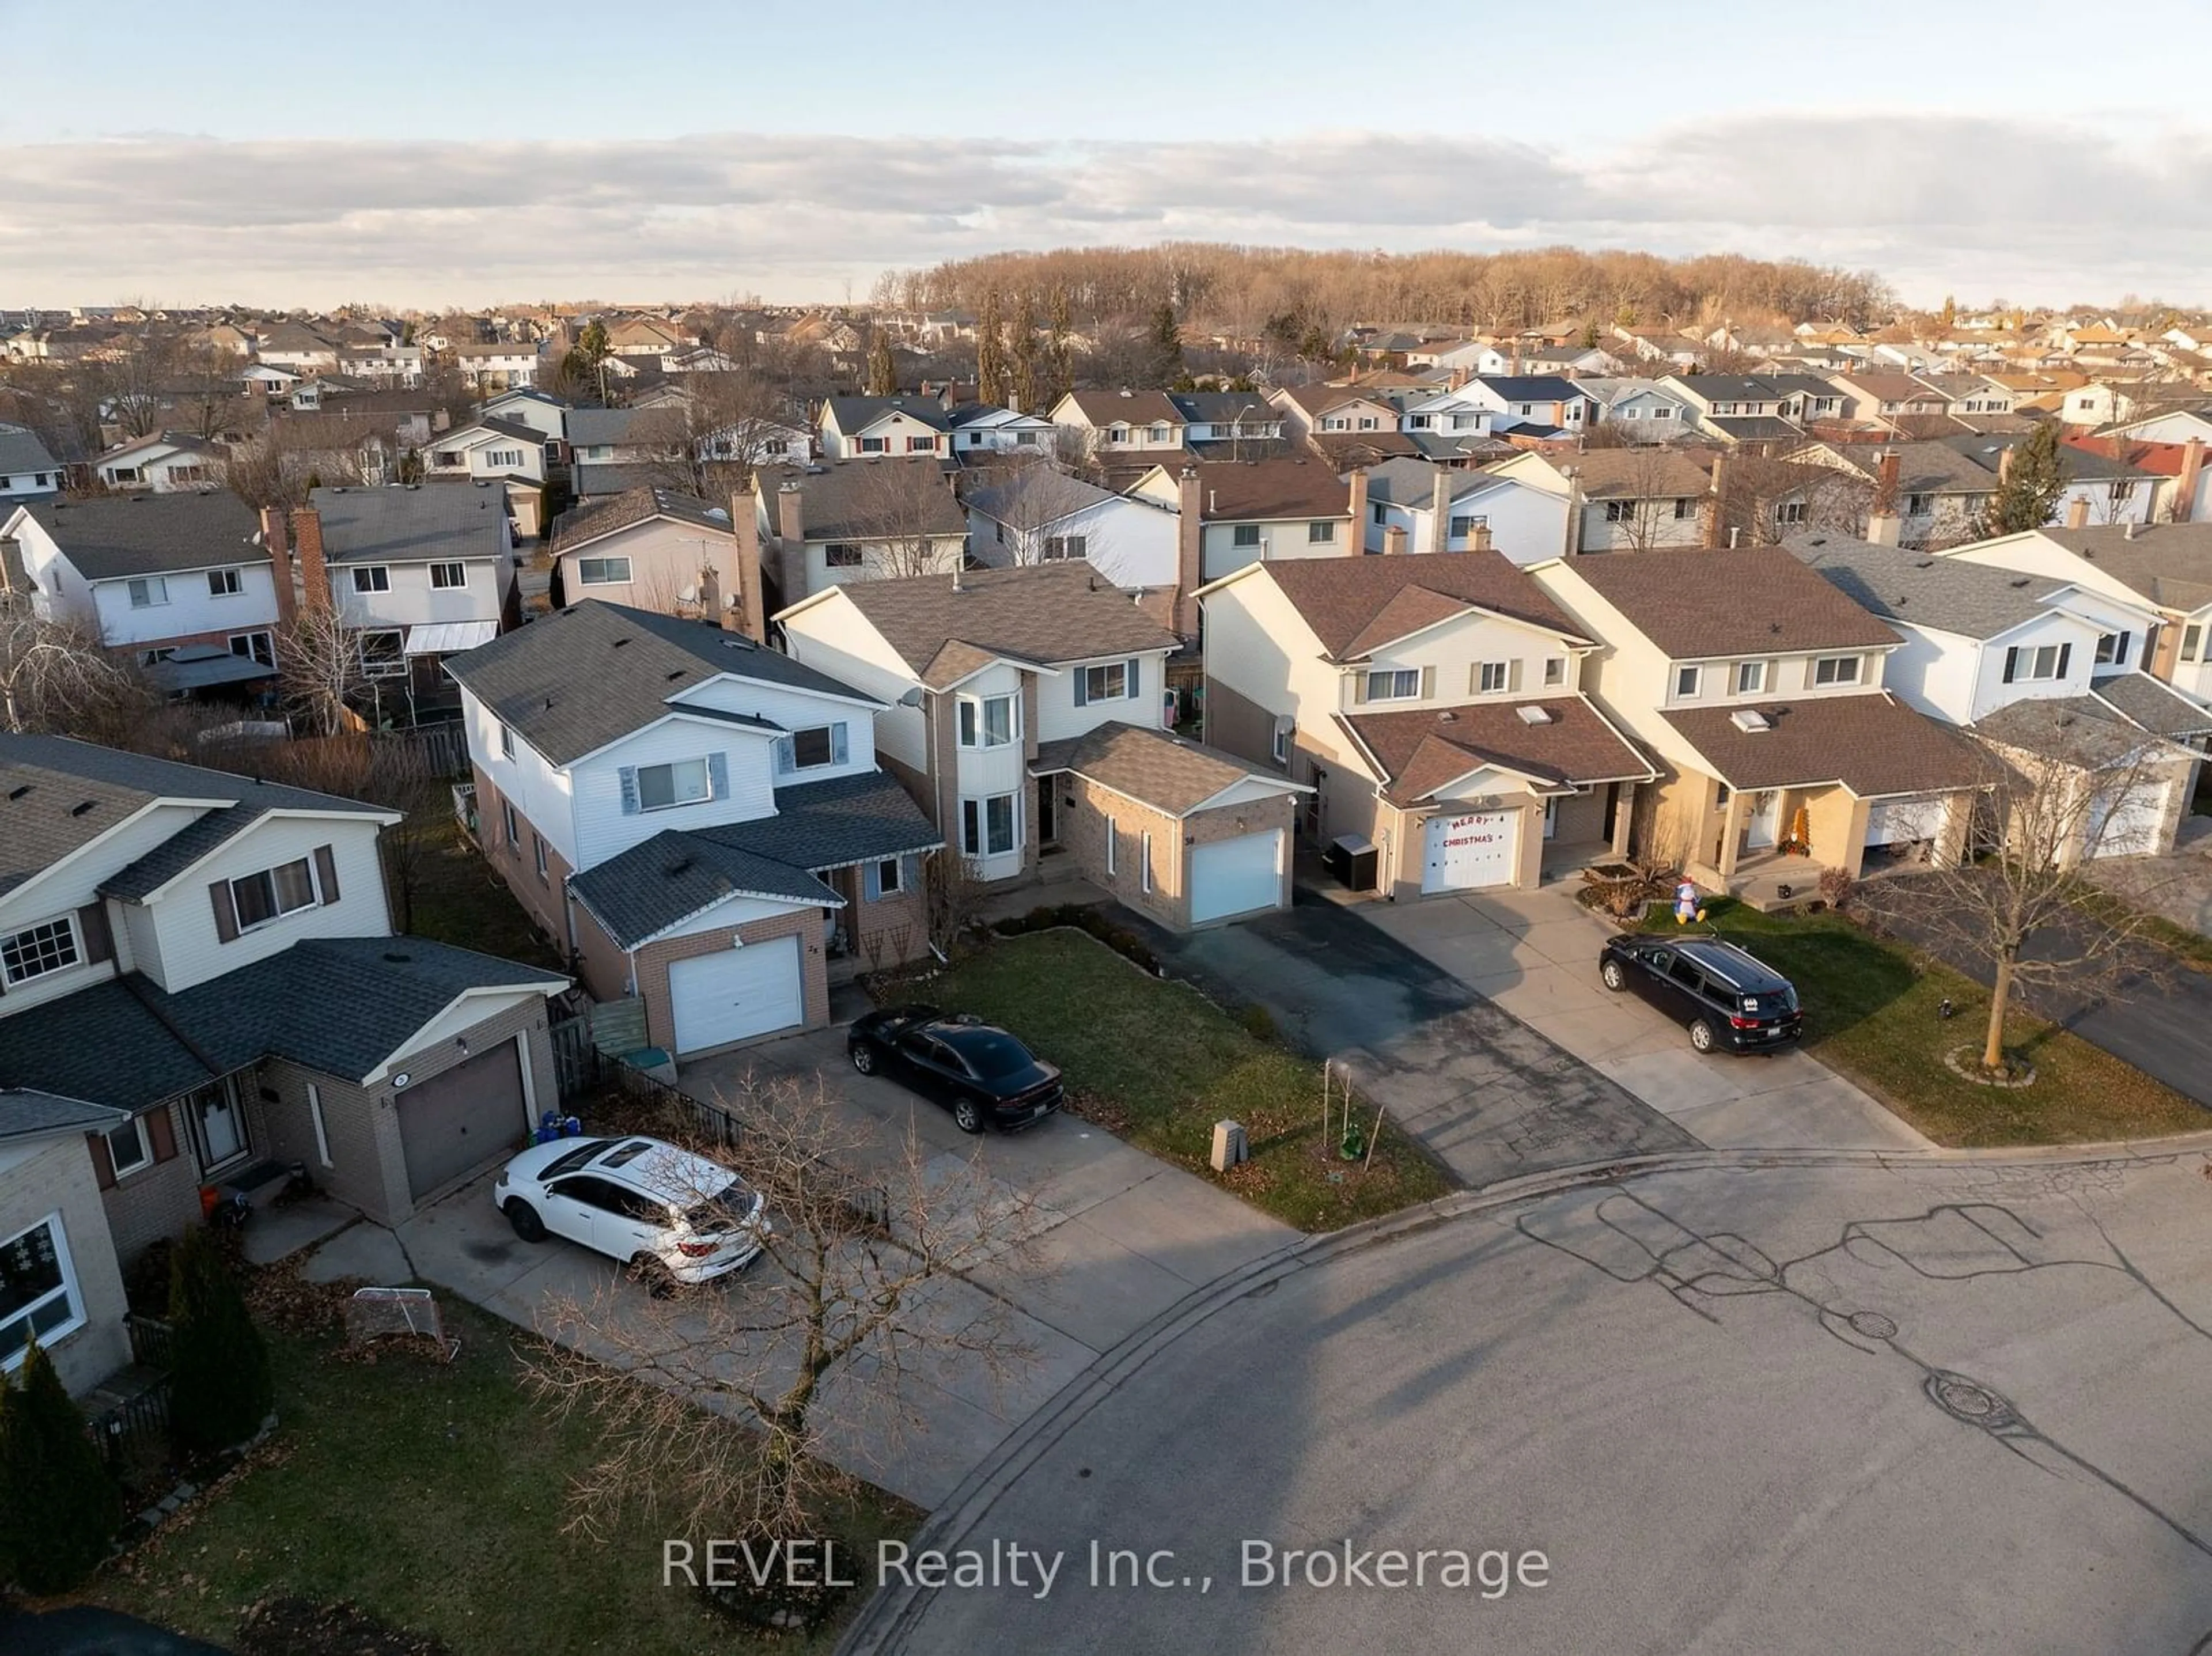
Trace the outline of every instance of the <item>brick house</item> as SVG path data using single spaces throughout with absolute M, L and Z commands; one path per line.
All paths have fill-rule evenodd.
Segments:
M 642 1002 L 649 1043 L 685 1058 L 826 1022 L 830 973 L 912 958 L 927 947 L 921 900 L 925 859 L 943 840 L 895 779 L 878 769 L 874 726 L 884 704 L 847 682 L 712 624 L 585 600 L 453 660 L 475 778 L 477 830 L 486 855 L 539 925 L 565 950 L 595 998 Z

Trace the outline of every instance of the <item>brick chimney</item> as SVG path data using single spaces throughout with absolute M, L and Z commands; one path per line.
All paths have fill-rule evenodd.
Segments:
M 298 608 L 298 596 L 289 544 L 289 525 L 283 510 L 265 507 L 258 512 L 261 543 L 270 561 L 280 625 L 289 625 L 295 620 Z
M 1480 524 L 1474 526 L 1468 537 L 1468 550 L 1480 552 L 1495 550 L 1492 530 L 1487 524 Z
M 330 578 L 325 561 L 319 513 L 312 507 L 295 508 L 290 516 L 291 541 L 296 551 L 303 607 L 309 610 L 330 604 L 333 601 Z
M 2014 446 L 2008 446 L 2000 452 L 1996 476 L 2001 485 L 2008 481 L 2014 465 Z
M 2205 443 L 2202 436 L 2191 436 L 2185 446 L 2176 486 L 2176 496 L 2172 515 L 2174 522 L 2191 521 L 2194 516 L 2194 505 L 2204 457 Z
M 1877 462 L 1873 510 L 1875 513 L 1893 515 L 1898 513 L 1900 469 L 1900 458 L 1894 449 L 1884 449 Z
M 1368 518 L 1368 476 L 1365 467 L 1355 467 L 1349 476 L 1349 507 L 1351 522 L 1349 553 L 1357 555 L 1364 550 L 1364 531 Z
M 1571 465 L 1561 469 L 1568 486 L 1564 526 L 1562 555 L 1572 558 L 1582 552 L 1587 512 L 1587 494 L 1578 467 Z
M 1704 537 L 1706 549 L 1716 549 L 1726 545 L 1725 513 L 1726 456 L 1716 453 L 1711 463 Z
M 1382 553 L 1388 555 L 1403 555 L 1407 551 L 1408 533 L 1402 525 L 1392 525 L 1384 529 L 1382 538 Z
M 1433 554 L 1449 550 L 1452 495 L 1452 473 L 1439 465 L 1434 472 L 1431 507 L 1432 531 L 1430 545 L 1425 549 Z
M 750 490 L 738 490 L 732 494 L 730 505 L 738 586 L 738 614 L 727 623 L 757 642 L 766 642 L 766 618 L 762 573 L 762 561 L 755 497 Z
M 2066 508 L 2065 526 L 2073 530 L 2080 530 L 2087 527 L 2090 506 L 2088 500 L 2083 496 L 2076 496 L 2069 500 Z
M 1200 476 L 1194 466 L 1186 464 L 1178 475 L 1177 579 L 1172 629 L 1187 638 L 1195 635 L 1198 625 L 1198 607 L 1191 596 L 1202 583 L 1203 507 Z

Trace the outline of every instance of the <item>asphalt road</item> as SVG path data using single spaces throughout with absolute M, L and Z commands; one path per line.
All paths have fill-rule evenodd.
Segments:
M 966 1653 L 1699 1652 L 1790 1653 L 2203 1651 L 2212 1617 L 2212 1190 L 2201 1157 L 2156 1163 L 1693 1168 L 1558 1195 L 1231 1281 L 1206 1314 L 1073 1403 L 932 1520 L 919 1544 L 1000 1550 L 1001 1583 L 878 1598 L 848 1650 Z M 1298 1564 L 1294 1586 L 1243 1585 L 1249 1544 L 1330 1553 L 1340 1580 L 1346 1542 L 1373 1579 L 1387 1550 L 1470 1555 L 1470 1586 L 1325 1586 L 1325 1566 Z M 1091 1543 L 1130 1552 L 1166 1586 L 1092 1586 Z M 1048 1594 L 1006 1580 L 1006 1544 L 1066 1558 Z

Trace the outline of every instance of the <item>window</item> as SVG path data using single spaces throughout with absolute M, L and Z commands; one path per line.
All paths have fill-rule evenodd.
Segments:
M 161 646 L 140 651 L 139 655 L 140 666 L 149 668 L 173 658 L 175 653 L 175 646 Z
M 1287 764 L 1292 733 L 1291 726 L 1288 723 L 1278 720 L 1273 732 L 1273 752 L 1274 761 L 1279 764 Z
M 963 854 L 974 857 L 1007 854 L 1017 850 L 1016 823 L 1016 796 L 1012 793 L 962 800 L 962 848 Z
M 432 590 L 453 590 L 465 587 L 467 581 L 465 564 L 455 561 L 433 562 L 429 567 L 429 583 Z
M 2070 645 L 2047 645 L 2007 648 L 2002 682 L 2055 680 L 2066 677 L 2070 658 Z
M 862 453 L 882 453 L 887 452 L 887 440 L 880 437 L 865 437 L 859 438 L 857 445 L 859 452 Z
M 113 482 L 119 483 L 134 483 L 143 480 L 143 474 L 138 467 L 115 467 L 111 469 L 110 475 Z
M 2191 623 L 2185 628 L 2179 649 L 2179 658 L 2185 661 L 2194 661 L 2197 659 L 2203 639 L 2203 628 L 2200 623 Z
M 1419 694 L 1420 675 L 1418 670 L 1377 670 L 1365 674 L 1366 700 L 1371 701 L 1417 698 Z
M 17 931 L 0 940 L 0 970 L 10 986 L 27 982 L 77 964 L 82 957 L 73 920 L 66 916 Z
M 1750 695 L 1762 693 L 1766 688 L 1766 664 L 1763 661 L 1747 661 L 1737 664 L 1735 678 L 1735 692 L 1739 695 Z
M 404 634 L 399 629 L 380 629 L 362 632 L 359 636 L 359 645 L 365 676 L 374 678 L 404 677 L 408 670 L 404 649 Z
M 1333 543 L 1336 539 L 1337 525 L 1334 520 L 1317 520 L 1310 523 L 1308 528 L 1308 543 L 1316 544 Z
M 1676 670 L 1674 693 L 1678 699 L 1694 699 L 1701 694 L 1702 667 L 1686 664 Z
M 635 774 L 640 809 L 646 810 L 674 807 L 704 801 L 710 797 L 709 767 L 702 758 L 638 767 Z
M 796 730 L 776 742 L 776 768 L 779 773 L 788 774 L 798 771 L 845 764 L 848 757 L 847 727 L 842 721 L 833 724 Z
M 543 882 L 547 881 L 549 877 L 547 846 L 541 835 L 533 830 L 532 837 L 534 868 L 538 877 Z
M 1552 657 L 1546 659 L 1544 664 L 1543 682 L 1547 687 L 1556 687 L 1565 685 L 1568 659 L 1563 657 Z
M 241 574 L 238 569 L 221 569 L 207 572 L 207 580 L 210 596 L 216 597 L 239 595 L 241 591 Z
M 896 895 L 902 889 L 903 862 L 900 858 L 890 858 L 878 862 L 876 866 L 876 880 L 878 894 L 881 896 Z
M 1654 406 L 1650 411 L 1650 417 L 1656 422 L 1672 419 L 1674 414 L 1674 409 L 1670 405 L 1661 404 Z
M 858 543 L 830 543 L 825 546 L 824 554 L 825 567 L 830 568 L 859 568 L 864 565 L 863 548 Z
M 1084 668 L 1084 700 L 1086 703 L 1104 701 L 1126 699 L 1131 694 L 1127 664 L 1118 662 Z
M 1362 416 L 1358 420 L 1358 428 L 1361 430 L 1372 430 L 1376 428 L 1377 422 L 1376 417 Z
M 511 726 L 501 721 L 498 725 L 498 746 L 501 758 L 512 760 L 515 755 L 515 737 Z
M 1677 520 L 1687 519 L 1694 516 L 1694 504 L 1692 499 L 1686 497 L 1677 497 L 1673 503 L 1673 516 Z
M 1149 440 L 1153 445 L 1164 445 L 1168 443 L 1170 435 L 1169 428 L 1164 425 L 1156 425 L 1150 428 Z
M 1486 515 L 1454 515 L 1449 519 L 1448 531 L 1449 538 L 1464 539 L 1471 537 L 1477 529 L 1488 526 Z
M 1109 445 L 1124 445 L 1128 441 L 1128 428 L 1117 425 L 1109 428 L 1107 439 Z
M 1818 686 L 1850 684 L 1859 682 L 1862 658 L 1854 655 L 1819 658 L 1815 663 L 1814 682 Z
M 58 1213 L 49 1216 L 0 1245 L 0 1370 L 11 1370 L 20 1364 L 33 1335 L 49 1342 L 79 1325 L 83 1319 Z
M 907 446 L 908 453 L 920 453 L 934 452 L 936 440 L 932 437 L 912 436 L 908 439 Z
M 153 1159 L 142 1119 L 135 1115 L 124 1123 L 106 1131 L 102 1136 L 106 1141 L 112 1171 L 118 1180 L 151 1163 Z
M 1935 506 L 1935 497 L 1929 494 L 1921 493 L 1910 494 L 1905 498 L 1905 515 L 1917 517 L 1932 515 Z
M 1152 834 L 1148 830 L 1141 834 L 1139 877 L 1141 891 L 1150 893 L 1152 888 Z
M 1232 545 L 1239 549 L 1258 548 L 1261 543 L 1260 525 L 1255 524 L 1237 524 L 1232 529 Z
M 131 579 L 127 584 L 130 605 L 134 609 L 163 606 L 169 603 L 166 579 L 159 577 Z
M 501 803 L 502 825 L 507 846 L 511 849 L 519 849 L 520 842 L 519 820 L 511 802 L 502 798 Z
M 1373 524 L 1378 525 L 1383 525 L 1387 524 L 1389 507 L 1387 503 L 1377 501 L 1370 505 L 1370 518 Z
M 1494 694 L 1506 691 L 1510 683 L 1510 664 L 1504 662 L 1479 663 L 1477 688 L 1479 694 Z
M 356 592 L 362 594 L 389 591 L 391 584 L 388 567 L 377 566 L 359 567 L 352 571 L 353 587 Z
M 433 465 L 441 469 L 457 469 L 465 464 L 465 458 L 460 451 L 435 451 L 433 457 Z
M 229 883 L 239 931 L 243 933 L 294 913 L 319 905 L 310 861 L 303 858 Z
M 1118 825 L 1113 818 L 1104 819 L 1104 870 L 1109 877 L 1114 877 L 1117 871 Z
M 231 635 L 228 639 L 228 648 L 232 655 L 253 660 L 266 667 L 274 667 L 273 634 L 267 630 L 256 630 L 252 632 Z
M 631 560 L 627 556 L 580 557 L 577 563 L 578 579 L 580 585 L 628 584 L 631 581 Z
M 1047 561 L 1079 560 L 1087 556 L 1087 536 L 1049 536 L 1045 538 L 1042 557 Z
M 1605 519 L 1609 524 L 1617 524 L 1632 521 L 1635 514 L 1635 502 L 1628 500 L 1612 500 L 1605 502 Z
M 2097 640 L 2094 659 L 2097 664 L 2126 667 L 2130 645 L 2130 634 L 2124 633 L 2101 634 Z
M 1620 417 L 1630 421 L 1640 419 L 1643 411 L 1636 406 L 1630 406 L 1620 410 Z
M 965 748 L 991 748 L 1006 745 L 1015 738 L 1015 699 L 1011 694 L 981 698 L 962 698 L 957 704 L 959 746 Z
M 1778 501 L 1774 509 L 1774 520 L 1778 525 L 1801 525 L 1808 521 L 1808 507 L 1806 502 L 1800 500 Z

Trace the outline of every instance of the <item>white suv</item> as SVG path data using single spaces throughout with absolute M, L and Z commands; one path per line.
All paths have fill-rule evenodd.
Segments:
M 493 1189 L 493 1201 L 524 1241 L 538 1242 L 553 1234 L 566 1237 L 623 1262 L 655 1293 L 709 1280 L 740 1268 L 757 1255 L 770 1228 L 761 1197 L 720 1164 L 661 1141 L 631 1136 L 620 1138 L 558 1139 L 528 1148 L 507 1164 Z

